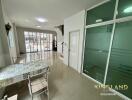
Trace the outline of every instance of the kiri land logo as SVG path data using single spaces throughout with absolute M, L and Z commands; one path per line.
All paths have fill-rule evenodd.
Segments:
M 127 86 L 129 85 L 123 84 L 119 85 L 95 85 L 94 87 L 97 89 L 103 89 L 103 92 L 99 94 L 104 96 L 107 95 L 116 95 L 116 94 L 109 91 L 109 89 L 112 89 L 118 91 L 127 91 L 129 87 Z

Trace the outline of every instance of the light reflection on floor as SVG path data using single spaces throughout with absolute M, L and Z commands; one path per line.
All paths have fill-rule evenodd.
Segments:
M 29 53 L 21 55 L 21 57 L 19 57 L 16 63 L 25 63 L 33 61 L 42 60 L 49 64 L 49 65 L 53 65 L 53 58 L 52 60 L 53 56 L 54 55 L 56 54 L 52 52 L 54 51 L 46 51 L 44 52 L 39 52 L 33 53 Z

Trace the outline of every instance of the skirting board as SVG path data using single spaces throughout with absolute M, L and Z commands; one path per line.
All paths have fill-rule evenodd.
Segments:
M 132 100 L 132 99 L 129 98 L 124 95 L 113 89 L 109 88 L 109 90 L 117 95 L 125 100 Z M 84 73 L 82 73 L 82 75 L 88 78 L 98 84 L 104 85 L 100 82 L 99 82 L 96 80 L 92 78 Z

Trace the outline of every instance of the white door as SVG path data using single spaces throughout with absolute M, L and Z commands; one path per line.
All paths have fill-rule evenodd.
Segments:
M 75 32 L 70 32 L 69 37 L 69 66 L 73 68 L 78 71 L 79 71 L 78 66 L 78 58 L 79 44 L 79 35 L 80 31 L 73 31 Z

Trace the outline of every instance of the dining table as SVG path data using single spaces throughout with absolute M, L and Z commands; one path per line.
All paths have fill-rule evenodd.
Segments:
M 31 61 L 33 62 L 29 62 L 24 64 L 15 64 L 9 65 L 5 67 L 1 67 L 0 70 L 0 88 L 2 88 L 16 83 L 20 82 L 24 80 L 27 80 L 28 79 L 28 75 L 32 76 L 32 77 L 40 74 L 43 73 L 47 74 L 49 71 L 49 65 L 47 64 L 43 61 Z

